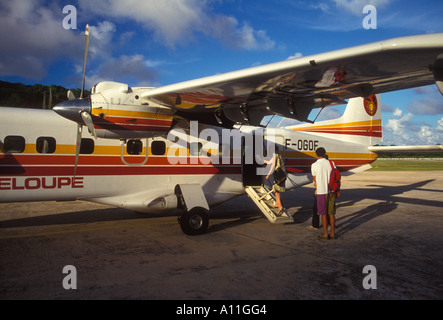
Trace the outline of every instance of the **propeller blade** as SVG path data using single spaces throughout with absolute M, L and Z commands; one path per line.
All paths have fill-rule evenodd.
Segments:
M 72 100 L 76 98 L 75 97 L 74 93 L 70 90 L 68 90 L 67 95 L 68 100 Z
M 95 130 L 92 119 L 91 115 L 88 112 L 84 111 L 82 113 L 81 111 L 81 116 L 84 122 L 88 128 L 89 132 L 93 135 L 96 140 L 97 138 L 96 132 Z
M 89 26 L 87 23 L 85 33 L 85 46 L 84 63 L 84 67 L 82 84 L 82 88 L 80 96 L 80 99 L 82 99 L 85 85 L 85 76 L 87 60 L 88 51 L 89 43 Z
M 84 127 L 80 124 L 78 124 L 77 126 L 77 130 L 76 147 L 75 163 L 74 174 L 74 178 L 76 174 L 76 172 L 78 162 L 80 149 L 82 136 L 82 127 Z

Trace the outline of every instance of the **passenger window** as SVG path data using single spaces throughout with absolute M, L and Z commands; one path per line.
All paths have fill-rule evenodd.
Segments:
M 154 155 L 164 155 L 166 152 L 166 143 L 163 141 L 153 141 L 151 144 L 151 154 Z
M 25 138 L 21 136 L 6 136 L 4 140 L 4 145 L 3 150 L 4 148 L 4 153 L 22 153 L 25 149 Z
M 131 155 L 140 155 L 143 151 L 143 145 L 142 141 L 138 140 L 129 140 L 127 143 L 127 153 Z
M 82 154 L 92 154 L 94 151 L 94 146 L 95 148 L 94 142 L 92 139 L 88 138 L 82 138 L 81 141 L 80 149 L 79 153 Z
M 56 149 L 56 141 L 54 138 L 50 137 L 38 137 L 36 143 L 36 149 L 38 153 L 45 153 L 43 154 L 50 153 L 54 153 Z
M 190 146 L 190 155 L 193 156 L 199 156 L 202 148 L 202 143 L 198 142 L 199 143 L 191 143 Z
M 225 144 L 219 144 L 219 156 L 222 157 L 230 157 L 230 146 Z

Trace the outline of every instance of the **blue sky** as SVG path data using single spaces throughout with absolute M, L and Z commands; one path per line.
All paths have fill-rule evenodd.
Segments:
M 242 0 L 70 0 L 63 1 L 32 0 L 0 0 L 0 80 L 30 84 L 38 83 L 59 85 L 69 88 L 81 88 L 85 24 L 91 25 L 91 32 L 86 86 L 90 87 L 100 81 L 109 80 L 127 83 L 134 86 L 159 86 L 283 60 L 293 57 L 310 55 L 396 37 L 428 33 L 443 32 L 443 2 L 439 0 L 414 1 L 410 0 L 333 0 L 313 1 L 279 0 L 272 1 Z M 443 143 L 443 98 L 434 85 L 382 95 L 384 144 L 428 144 Z M 364 29 L 362 22 L 369 13 L 363 13 L 363 8 L 369 4 L 375 6 L 377 20 L 376 29 Z M 66 5 L 75 6 L 77 29 L 67 29 L 62 25 L 68 14 L 62 11 Z M 333 117 L 342 110 L 330 108 L 322 117 Z

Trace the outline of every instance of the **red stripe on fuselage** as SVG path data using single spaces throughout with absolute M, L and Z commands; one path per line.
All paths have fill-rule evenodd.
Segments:
M 110 116 L 105 119 L 98 118 L 94 122 L 94 126 L 96 129 L 119 130 L 145 131 L 158 131 L 165 132 L 169 130 L 172 122 L 171 120 L 146 119 L 119 117 L 114 117 Z
M 119 167 L 113 166 L 109 167 L 99 166 L 95 167 L 85 166 L 78 166 L 76 172 L 76 176 L 105 176 L 128 175 L 203 175 L 226 174 L 241 174 L 241 166 L 174 166 L 169 166 L 123 166 Z M 68 176 L 73 174 L 74 170 L 74 166 L 61 166 L 59 167 L 55 166 L 51 167 L 47 166 L 28 166 L 26 167 L 0 167 L 0 175 L 7 176 Z

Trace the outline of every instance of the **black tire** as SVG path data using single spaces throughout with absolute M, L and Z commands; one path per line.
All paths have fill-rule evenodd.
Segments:
M 208 227 L 209 223 L 209 217 L 208 212 L 206 209 L 199 207 L 195 207 L 185 213 L 179 217 L 178 221 L 183 232 L 187 235 L 199 235 L 205 233 Z

